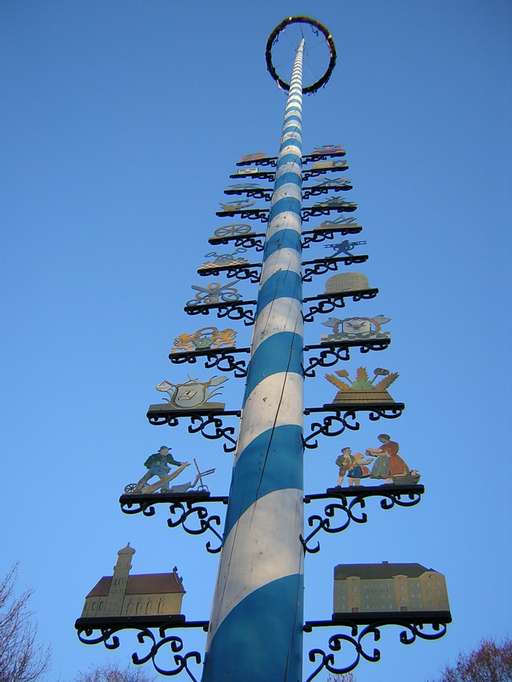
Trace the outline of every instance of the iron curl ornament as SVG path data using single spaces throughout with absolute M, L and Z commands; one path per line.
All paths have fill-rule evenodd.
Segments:
M 118 633 L 127 630 L 137 630 L 137 641 L 148 648 L 145 653 L 132 652 L 132 662 L 136 665 L 142 665 L 150 661 L 157 672 L 164 676 L 175 676 L 185 673 L 191 682 L 199 682 L 189 666 L 190 662 L 199 665 L 202 661 L 201 654 L 197 651 L 186 651 L 182 637 L 167 631 L 179 628 L 200 628 L 206 632 L 208 628 L 208 621 L 187 621 L 183 615 L 161 617 L 155 616 L 141 616 L 90 618 L 81 618 L 76 621 L 75 626 L 80 643 L 92 645 L 102 643 L 106 649 L 113 650 L 119 648 L 120 644 Z M 164 666 L 157 659 L 165 650 L 169 654 L 172 662 Z
M 129 515 L 140 513 L 147 517 L 155 516 L 155 505 L 169 503 L 169 509 L 170 517 L 167 522 L 169 528 L 176 528 L 181 525 L 185 532 L 191 535 L 201 535 L 209 531 L 215 536 L 218 546 L 214 547 L 209 539 L 206 544 L 206 548 L 209 553 L 217 553 L 221 550 L 223 542 L 222 536 L 218 531 L 221 527 L 222 521 L 220 515 L 211 513 L 205 505 L 212 503 L 220 503 L 227 506 L 228 496 L 211 496 L 207 491 L 189 491 L 184 493 L 130 494 L 122 495 L 119 500 L 122 511 Z M 199 524 L 194 526 L 186 523 L 195 519 Z
M 238 236 L 222 238 L 213 238 L 209 239 L 209 243 L 214 244 L 229 244 L 230 240 L 234 241 L 234 247 L 241 247 L 246 249 L 253 248 L 258 252 L 262 252 L 264 249 L 264 235 L 257 233 L 253 235 L 249 236 Z
M 358 404 L 329 403 L 319 407 L 306 408 L 303 414 L 308 415 L 315 413 L 332 413 L 324 416 L 321 422 L 312 422 L 311 431 L 303 440 L 305 449 L 316 449 L 318 445 L 317 435 L 332 437 L 340 436 L 346 429 L 354 431 L 360 429 L 360 424 L 356 417 L 356 412 L 367 412 L 369 421 L 377 421 L 382 418 L 389 419 L 394 419 L 401 416 L 405 407 L 404 403 L 389 401 L 389 402 Z
M 340 361 L 346 361 L 350 360 L 350 348 L 358 348 L 362 354 L 372 351 L 386 350 L 392 340 L 388 339 L 364 339 L 308 345 L 304 347 L 304 352 L 310 352 L 314 350 L 320 350 L 319 354 L 309 357 L 308 363 L 304 368 L 304 376 L 311 378 L 316 377 L 316 367 L 322 367 L 326 368 L 334 366 Z
M 308 517 L 307 524 L 312 530 L 308 535 L 299 537 L 305 552 L 314 554 L 320 552 L 320 543 L 310 544 L 313 539 L 322 530 L 330 534 L 338 533 L 347 529 L 352 522 L 359 524 L 367 523 L 368 519 L 367 513 L 362 511 L 366 506 L 366 498 L 381 497 L 380 506 L 383 510 L 392 509 L 395 505 L 401 507 L 411 507 L 418 504 L 424 491 L 424 485 L 396 485 L 385 484 L 378 486 L 355 486 L 343 488 L 332 488 L 325 493 L 305 495 L 304 503 L 308 504 L 314 500 L 332 499 L 337 500 L 326 505 L 322 515 L 314 514 Z M 341 514 L 341 519 L 337 522 L 337 517 Z
M 322 34 L 326 40 L 330 55 L 329 64 L 324 74 L 315 82 L 302 88 L 303 94 L 311 94 L 317 91 L 321 87 L 325 86 L 329 79 L 336 64 L 337 55 L 334 41 L 330 33 L 326 27 L 318 21 L 312 18 L 304 16 L 293 16 L 286 18 L 279 23 L 271 33 L 267 41 L 265 54 L 267 70 L 280 88 L 286 91 L 290 90 L 290 83 L 281 78 L 277 72 L 272 59 L 272 50 L 280 35 L 287 27 L 293 24 L 305 24 L 309 25 L 317 32 Z
M 331 621 L 307 621 L 303 627 L 304 632 L 309 633 L 315 628 L 326 627 L 346 628 L 348 632 L 338 632 L 328 637 L 327 652 L 319 648 L 310 649 L 308 656 L 310 663 L 319 663 L 304 682 L 310 682 L 323 671 L 336 675 L 342 675 L 350 672 L 356 668 L 362 659 L 374 663 L 381 660 L 381 650 L 375 646 L 369 650 L 371 640 L 374 644 L 380 641 L 382 626 L 400 626 L 399 642 L 405 645 L 412 645 L 417 638 L 428 640 L 438 640 L 447 633 L 447 624 L 451 622 L 451 613 L 447 612 L 411 612 L 402 614 L 392 613 L 364 613 L 354 614 L 354 617 L 337 618 L 335 613 Z M 335 654 L 353 652 L 346 664 L 336 665 Z
M 229 426 L 224 426 L 222 417 L 229 416 L 241 417 L 241 410 L 218 410 L 214 412 L 210 410 L 197 410 L 188 412 L 177 410 L 165 410 L 165 405 L 152 405 L 149 409 L 146 415 L 150 424 L 158 426 L 166 424 L 171 427 L 176 427 L 179 423 L 179 419 L 183 417 L 190 417 L 191 423 L 188 427 L 188 433 L 201 433 L 206 439 L 211 440 L 224 439 L 223 448 L 226 453 L 234 452 L 236 448 L 235 427 Z
M 302 282 L 312 282 L 312 275 L 320 275 L 325 274 L 330 271 L 338 271 L 338 265 L 341 263 L 347 266 L 358 263 L 362 263 L 368 260 L 368 255 L 349 255 L 351 256 L 337 257 L 330 257 L 305 261 L 302 262 L 303 269 L 302 278 Z
M 352 299 L 353 302 L 375 298 L 379 292 L 379 288 L 372 288 L 361 290 L 354 290 L 321 294 L 316 296 L 303 298 L 303 303 L 316 302 L 312 305 L 310 305 L 307 313 L 303 314 L 303 318 L 305 322 L 312 322 L 317 313 L 324 314 L 332 313 L 336 309 L 340 309 L 345 307 L 345 299 Z
M 320 243 L 326 241 L 332 241 L 337 235 L 345 236 L 349 234 L 356 234 L 362 231 L 362 226 L 354 223 L 338 224 L 331 222 L 328 227 L 317 228 L 312 230 L 307 230 L 302 232 L 302 248 L 310 248 L 311 243 Z
M 181 364 L 185 363 L 196 364 L 198 358 L 204 358 L 204 367 L 208 369 L 212 368 L 216 368 L 223 372 L 233 372 L 235 377 L 240 378 L 247 376 L 247 370 L 246 361 L 242 359 L 237 360 L 234 355 L 242 353 L 246 354 L 250 353 L 250 348 L 246 347 L 242 348 L 229 347 L 225 348 L 210 349 L 202 351 L 189 351 L 169 354 L 170 361 L 175 364 Z
M 188 304 L 184 307 L 184 311 L 189 315 L 208 315 L 211 310 L 216 310 L 218 319 L 227 318 L 236 321 L 243 320 L 245 326 L 249 326 L 253 325 L 255 321 L 254 312 L 254 306 L 258 303 L 254 300 L 248 300 L 246 301 L 241 300 L 234 302 L 224 302 L 204 304 Z
M 220 516 L 216 514 L 210 514 L 209 510 L 203 506 L 194 506 L 194 500 L 190 500 L 183 502 L 175 502 L 169 506 L 170 517 L 167 522 L 169 528 L 175 528 L 181 525 L 185 532 L 191 535 L 201 535 L 209 531 L 216 537 L 216 546 L 212 546 L 211 540 L 208 540 L 205 545 L 208 552 L 213 554 L 221 551 L 223 544 L 223 537 L 218 531 L 221 527 L 222 521 Z M 198 524 L 194 527 L 186 524 L 188 521 L 195 518 Z M 208 501 L 222 500 L 227 505 L 228 497 L 223 498 L 214 498 Z
M 247 280 L 251 283 L 258 283 L 260 280 L 260 271 L 262 264 L 260 263 L 248 263 L 246 264 L 221 266 L 217 267 L 200 267 L 197 271 L 200 276 L 218 276 L 222 274 L 226 275 L 227 279 Z

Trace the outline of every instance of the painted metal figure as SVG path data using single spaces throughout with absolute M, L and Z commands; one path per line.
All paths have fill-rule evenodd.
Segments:
M 337 257 L 343 254 L 347 256 L 351 255 L 350 251 L 353 251 L 356 246 L 368 244 L 366 241 L 352 241 L 345 239 L 338 244 L 330 245 L 325 245 L 324 248 L 333 249 L 334 251 L 331 257 Z
M 243 265 L 248 263 L 247 259 L 239 256 L 238 254 L 246 252 L 246 248 L 240 247 L 233 252 L 228 254 L 219 254 L 213 250 L 204 255 L 206 257 L 212 259 L 201 265 L 201 268 L 213 268 L 234 265 Z
M 327 374 L 325 378 L 339 389 L 333 401 L 338 402 L 363 405 L 367 403 L 392 402 L 393 400 L 386 389 L 399 377 L 398 373 L 393 373 L 386 369 L 382 368 L 375 368 L 372 379 L 369 378 L 368 373 L 365 367 L 359 367 L 356 372 L 355 380 L 351 380 L 347 370 L 339 370 L 334 374 Z M 380 377 L 381 377 L 377 383 L 373 383 Z M 341 378 L 347 380 L 342 382 Z
M 348 226 L 359 226 L 355 218 L 353 217 L 340 217 L 338 218 L 324 221 L 313 229 L 318 230 L 323 230 L 337 227 L 345 225 Z
M 383 315 L 379 315 L 374 317 L 353 317 L 341 319 L 335 317 L 331 317 L 321 324 L 332 329 L 332 333 L 321 338 L 321 342 L 334 342 L 358 339 L 371 340 L 375 340 L 390 339 L 390 333 L 381 331 L 382 326 L 392 320 Z
M 256 203 L 254 200 L 248 199 L 241 199 L 228 202 L 219 202 L 222 209 L 222 211 L 233 212 L 248 208 L 252 206 Z
M 228 329 L 220 330 L 213 326 L 202 328 L 192 333 L 182 333 L 175 339 L 171 354 L 186 352 L 202 351 L 224 347 L 235 347 L 236 331 L 232 329 Z
M 187 302 L 187 306 L 193 306 L 213 304 L 217 304 L 223 302 L 235 302 L 241 300 L 241 296 L 237 290 L 236 287 L 229 283 L 223 285 L 219 282 L 214 282 L 204 286 L 192 285 L 192 289 L 198 292 L 195 297 Z
M 181 462 L 174 459 L 169 447 L 165 446 L 161 446 L 158 452 L 149 456 L 144 463 L 147 471 L 141 479 L 135 485 L 135 489 L 132 490 L 132 483 L 125 487 L 125 492 L 149 493 L 158 491 L 165 492 L 169 492 L 169 481 L 178 476 L 189 464 L 189 462 Z M 158 477 L 158 481 L 148 486 L 148 482 L 154 477 Z M 172 473 L 169 464 L 177 467 Z
M 156 390 L 162 392 L 167 393 L 168 397 L 163 399 L 172 407 L 179 410 L 204 409 L 214 408 L 219 409 L 224 409 L 224 403 L 213 403 L 207 402 L 212 398 L 220 393 L 221 389 L 210 391 L 210 386 L 219 386 L 227 381 L 227 377 L 215 376 L 207 381 L 202 382 L 196 379 L 190 379 L 186 382 L 180 384 L 170 382 L 165 380 L 156 385 Z
M 252 227 L 250 224 L 242 223 L 233 223 L 217 228 L 214 232 L 215 237 L 222 237 L 241 236 L 246 235 L 252 232 Z

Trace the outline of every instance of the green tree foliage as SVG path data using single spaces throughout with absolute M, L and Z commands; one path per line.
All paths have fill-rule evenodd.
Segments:
M 468 654 L 460 654 L 454 667 L 446 667 L 442 675 L 437 682 L 512 682 L 512 639 L 507 639 L 500 644 L 490 640 L 484 640 L 478 649 Z

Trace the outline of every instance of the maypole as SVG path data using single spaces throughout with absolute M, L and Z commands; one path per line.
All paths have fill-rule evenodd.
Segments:
M 345 239 L 364 230 L 354 217 L 330 217 L 334 213 L 355 212 L 358 204 L 329 194 L 352 190 L 350 178 L 330 175 L 348 169 L 343 146 L 327 144 L 302 154 L 302 97 L 327 84 L 337 59 L 332 35 L 319 21 L 301 16 L 285 18 L 270 34 L 266 48 L 267 69 L 287 95 L 278 156 L 259 152 L 242 156 L 224 194 L 243 198 L 222 202 L 216 216 L 267 223 L 266 233 L 247 223 L 221 224 L 208 240 L 211 245 L 232 245 L 232 253 L 208 252 L 196 272 L 202 277 L 225 276 L 227 280 L 191 285 L 195 294 L 183 307 L 189 317 L 210 315 L 255 326 L 250 346 L 236 341 L 236 329 L 205 326 L 178 334 L 168 357 L 173 365 L 191 364 L 246 379 L 243 401 L 227 407 L 220 397 L 227 377 L 217 374 L 165 379 L 154 386 L 164 401 L 149 406 L 146 419 L 155 426 L 180 427 L 189 420 L 188 434 L 200 434 L 209 441 L 223 441 L 224 453 L 235 453 L 230 489 L 212 493 L 203 479 L 216 471 L 173 451 L 169 445 L 149 446 L 138 474 L 125 485 L 119 500 L 123 513 L 154 517 L 157 507 L 169 506 L 168 526 L 194 536 L 207 535 L 206 550 L 220 559 L 210 621 L 203 614 L 181 613 L 186 587 L 176 565 L 165 573 L 130 574 L 135 549 L 129 544 L 119 549 L 113 575 L 102 576 L 86 596 L 82 612 L 75 625 L 80 642 L 118 649 L 122 632 L 136 630 L 139 649 L 131 655 L 134 665 L 151 663 L 160 675 L 198 681 L 203 661 L 202 682 L 302 682 L 303 633 L 334 630 L 323 649 L 317 645 L 308 651 L 310 666 L 305 682 L 325 673 L 343 676 L 363 661 L 376 663 L 382 657 L 376 644 L 384 626 L 400 626 L 400 643 L 442 638 L 451 619 L 445 580 L 441 573 L 416 562 L 345 563 L 334 565 L 332 613 L 319 603 L 317 619 L 303 620 L 303 556 L 319 554 L 321 533 L 336 534 L 367 521 L 366 500 L 380 498 L 381 510 L 416 506 L 424 492 L 420 472 L 402 459 L 396 434 L 374 432 L 376 420 L 400 418 L 406 405 L 393 399 L 388 390 L 399 374 L 382 367 L 334 368 L 349 361 L 358 348 L 363 357 L 388 348 L 392 336 L 381 328 L 391 320 L 366 305 L 380 293 L 364 273 L 350 268 L 369 259 L 355 248 L 368 242 Z M 319 448 L 319 437 L 335 438 L 336 486 L 303 494 L 303 451 Z M 303 85 L 304 24 L 327 45 L 328 63 L 319 80 Z M 274 65 L 273 50 L 282 32 L 292 24 L 302 25 L 289 82 L 282 79 Z M 321 368 L 331 369 L 323 378 L 337 388 L 333 399 L 320 405 L 304 406 L 304 378 L 314 379 Z M 345 318 L 330 316 L 324 323 L 330 332 L 304 346 L 303 323 L 347 307 Z M 367 444 L 356 451 L 351 434 L 360 429 L 360 416 L 366 414 L 371 427 Z M 185 641 L 192 628 L 208 634 L 205 655 Z M 338 270 L 324 282 L 323 290 L 303 293 L 301 284 Z M 257 297 L 245 297 L 234 285 L 239 281 L 258 285 Z M 184 546 L 175 543 L 171 561 L 188 559 Z M 302 231 L 302 223 L 321 215 L 324 221 Z M 251 251 L 264 254 L 261 263 L 239 255 Z M 325 506 L 321 512 L 303 514 L 309 504 Z M 333 252 L 301 258 L 321 246 Z M 221 516 L 209 507 L 227 508 L 224 530 Z M 213 453 L 201 448 L 201 459 Z M 255 204 L 259 198 L 271 206 Z
M 303 341 L 301 261 L 302 69 L 304 42 L 302 38 L 296 52 L 283 124 L 264 252 L 250 362 L 247 377 L 240 430 L 230 491 L 223 546 L 212 612 L 203 680 L 207 682 L 238 680 L 243 669 L 243 680 L 260 681 L 279 680 L 293 682 L 301 679 L 302 658 L 303 588 L 303 549 L 300 541 L 303 525 L 303 373 L 302 369 Z

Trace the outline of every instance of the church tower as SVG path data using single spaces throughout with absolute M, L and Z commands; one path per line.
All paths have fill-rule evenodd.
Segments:
M 114 566 L 112 580 L 105 606 L 105 615 L 121 613 L 129 575 L 132 565 L 132 559 L 136 549 L 131 548 L 129 542 L 126 546 L 118 551 L 118 559 L 116 565 Z

